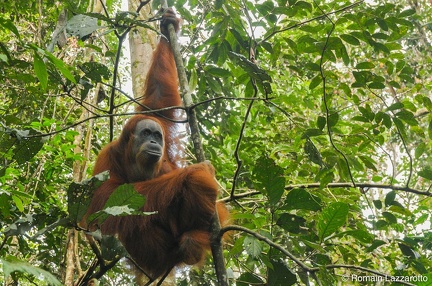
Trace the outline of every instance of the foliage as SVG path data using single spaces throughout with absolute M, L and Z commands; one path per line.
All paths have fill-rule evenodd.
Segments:
M 182 30 L 183 54 L 200 124 L 207 157 L 215 167 L 222 190 L 222 197 L 230 206 L 234 225 L 221 230 L 232 234 L 224 252 L 230 285 L 331 285 L 347 281 L 355 285 L 375 285 L 373 281 L 360 281 L 361 277 L 409 277 L 405 285 L 427 285 L 425 279 L 432 281 L 431 183 L 432 179 L 432 127 L 431 8 L 427 1 L 305 1 L 301 0 L 253 1 L 222 0 L 210 1 L 180 0 L 173 3 L 184 21 Z M 108 139 L 109 132 L 117 132 L 122 120 L 109 129 L 104 116 L 124 113 L 128 98 L 113 88 L 122 88 L 124 71 L 118 71 L 121 42 L 132 26 L 149 27 L 149 22 L 137 22 L 133 13 L 117 13 L 116 3 L 106 3 L 107 14 L 86 13 L 85 1 L 70 1 L 63 4 L 52 1 L 9 1 L 4 3 L 0 20 L 0 123 L 0 257 L 6 283 L 39 284 L 42 276 L 46 284 L 62 281 L 65 271 L 66 235 L 80 216 L 79 198 L 87 188 L 72 185 L 76 163 L 85 165 L 88 159 L 84 151 L 75 151 L 80 145 L 79 128 L 90 126 L 89 119 L 95 119 L 90 162 Z M 210 262 L 202 268 L 179 271 L 178 285 L 202 285 L 217 280 Z M 61 45 L 53 36 L 61 12 L 69 11 L 67 42 Z M 119 263 L 102 277 L 104 282 L 117 285 L 131 280 Z M 124 195 L 111 202 L 108 211 L 138 209 Z M 94 256 L 83 241 L 79 246 L 83 269 Z M 120 251 L 107 254 L 115 263 Z M 104 249 L 113 248 L 115 243 L 108 241 Z M 48 48 L 53 40 L 58 46 L 52 50 Z M 90 176 L 83 167 L 85 178 Z M 90 110 L 90 117 L 82 118 Z

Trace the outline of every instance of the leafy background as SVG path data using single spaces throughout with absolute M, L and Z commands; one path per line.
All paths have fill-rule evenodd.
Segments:
M 224 253 L 230 285 L 375 285 L 374 282 L 355 281 L 351 275 L 385 275 L 418 277 L 403 285 L 430 285 L 432 279 L 431 182 L 432 178 L 431 23 L 431 4 L 427 1 L 233 1 L 229 0 L 207 1 L 182 0 L 171 3 L 184 20 L 182 30 L 182 53 L 195 103 L 207 158 L 215 166 L 221 187 L 221 198 L 230 206 L 234 225 L 222 230 L 232 234 Z M 73 284 L 92 264 L 96 256 L 86 243 L 82 232 L 75 229 L 67 204 L 76 203 L 73 189 L 78 193 L 87 188 L 70 185 L 90 177 L 92 164 L 100 148 L 119 132 L 132 104 L 126 90 L 130 69 L 120 64 L 123 37 L 134 27 L 152 28 L 153 18 L 138 22 L 134 13 L 122 13 L 117 1 L 107 1 L 97 14 L 88 1 L 63 1 L 2 1 L 0 44 L 0 259 L 3 270 L 0 276 L 5 285 Z M 211 262 L 200 269 L 184 269 L 177 274 L 177 285 L 208 285 L 217 280 Z M 118 263 L 101 277 L 103 285 L 123 285 L 133 280 L 124 263 Z M 156 10 L 159 3 L 153 2 L 152 10 Z

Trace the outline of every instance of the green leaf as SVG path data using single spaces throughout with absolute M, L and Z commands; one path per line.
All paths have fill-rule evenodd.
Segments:
M 222 88 L 220 82 L 216 80 L 212 77 L 206 76 L 205 79 L 207 81 L 202 81 L 204 84 L 207 83 L 207 85 L 205 85 L 205 88 L 209 88 L 214 92 L 217 94 L 221 94 L 222 92 Z
M 374 236 L 370 233 L 366 231 L 362 230 L 348 230 L 350 231 L 342 232 L 339 234 L 337 235 L 340 237 L 344 237 L 345 235 L 349 235 L 353 237 L 357 240 L 363 243 L 371 243 L 373 240 Z
M 307 154 L 310 161 L 320 166 L 324 166 L 323 165 L 322 157 L 319 151 L 312 141 L 308 137 L 305 141 L 304 150 L 306 154 Z
M 391 224 L 397 223 L 397 219 L 396 218 L 392 213 L 388 212 L 383 212 L 382 214 L 384 218 L 386 218 L 387 221 Z
M 273 267 L 268 269 L 268 281 L 267 285 L 270 286 L 279 286 L 284 285 L 288 286 L 296 284 L 297 280 L 297 278 L 295 274 L 291 271 L 283 261 L 279 260 L 272 260 L 271 263 Z
M 104 207 L 104 209 L 112 207 L 121 206 L 128 206 L 134 210 L 139 210 L 145 203 L 145 197 L 137 192 L 134 188 L 132 184 L 125 184 L 120 186 L 111 194 Z
M 198 84 L 198 76 L 196 70 L 197 69 L 192 69 L 190 75 L 189 82 L 188 80 L 189 86 L 189 90 L 194 91 L 196 88 Z
M 371 252 L 381 246 L 386 244 L 387 243 L 381 240 L 375 240 L 366 250 L 366 252 L 370 253 Z
M 339 120 L 339 113 L 336 112 L 334 113 L 329 116 L 328 117 L 327 123 L 329 127 L 332 127 L 336 125 Z
M 364 70 L 360 70 L 362 71 L 354 71 L 352 72 L 357 84 L 364 86 L 367 82 L 370 82 L 373 77 L 373 75 L 370 71 Z
M 397 213 L 407 217 L 409 216 L 413 216 L 413 213 L 409 210 L 400 205 L 401 204 L 397 202 L 393 202 L 393 205 L 389 207 L 389 210 L 393 212 L 393 213 Z
M 393 81 L 389 81 L 389 85 L 395 88 L 401 88 L 401 86 L 398 82 L 391 80 Z
M 406 128 L 404 123 L 398 118 L 394 117 L 395 118 L 392 118 L 394 123 L 398 129 L 399 133 L 400 131 L 400 136 L 404 138 L 408 137 L 407 136 L 406 133 Z
M 409 257 L 416 260 L 417 256 L 413 249 L 412 249 L 407 245 L 402 243 L 398 243 L 398 245 L 403 255 Z
M 363 63 L 358 63 L 355 68 L 358 69 L 371 69 L 375 68 L 375 64 L 374 64 L 371 62 L 361 62 Z
M 68 200 L 68 210 L 70 221 L 77 223 L 81 221 L 87 211 L 89 205 L 93 194 L 96 189 L 101 186 L 101 184 L 109 178 L 109 172 L 105 171 L 79 183 L 73 182 L 70 184 L 67 190 Z
M 77 36 L 82 39 L 91 34 L 95 31 L 101 27 L 98 24 L 98 20 L 94 17 L 87 15 L 81 14 L 79 14 L 72 17 L 72 18 L 68 20 L 66 28 L 69 34 L 76 36 Z
M 386 71 L 389 75 L 392 75 L 394 71 L 394 69 L 395 67 L 393 63 L 389 61 L 388 60 L 385 64 L 387 68 Z
M 89 224 L 97 220 L 99 225 L 104 221 L 110 216 L 116 216 L 139 215 L 150 215 L 156 212 L 143 212 L 140 210 L 145 203 L 145 197 L 137 192 L 132 184 L 125 184 L 118 187 L 110 196 L 105 204 L 103 209 L 91 215 L 87 219 Z
M 322 130 L 313 128 L 305 130 L 305 131 L 301 138 L 303 139 L 307 139 L 311 137 L 320 136 L 324 134 L 325 134 Z M 325 125 L 325 117 L 321 117 L 323 120 L 324 118 L 324 124 L 323 128 Z
M 383 123 L 386 127 L 386 128 L 390 129 L 392 125 L 392 121 L 390 115 L 386 114 L 388 113 L 383 113 Z
M 257 275 L 253 273 L 247 272 L 243 273 L 236 279 L 236 285 L 241 286 L 259 285 L 263 285 L 265 284 L 263 280 Z
M 382 209 L 382 202 L 379 200 L 373 200 L 373 205 L 374 203 L 375 208 L 380 209 L 378 210 Z
M 355 116 L 351 118 L 353 119 L 352 120 L 356 121 L 365 122 L 365 123 L 369 122 L 369 119 L 363 116 Z
M 4 133 L 0 130 L 0 135 L 4 134 L 7 139 L 11 138 L 15 139 L 13 142 L 14 146 L 13 151 L 13 155 L 12 159 L 15 160 L 18 164 L 22 164 L 31 160 L 41 149 L 43 145 L 47 138 L 45 137 L 32 137 L 40 134 L 40 133 L 32 129 L 26 130 L 10 129 L 6 129 Z
M 50 285 L 62 285 L 61 281 L 58 281 L 56 277 L 47 271 L 40 268 L 34 266 L 26 262 L 23 262 L 16 259 L 4 260 L 6 259 L 0 259 L 3 265 L 3 271 L 6 279 L 14 272 L 19 272 L 31 275 L 43 281 Z
M 403 103 L 399 102 L 397 102 L 393 104 L 386 109 L 386 111 L 392 111 L 403 108 L 404 107 Z
M 322 188 L 326 187 L 329 183 L 333 182 L 335 178 L 335 174 L 333 168 L 322 168 L 318 173 L 316 176 L 316 180 L 320 182 L 320 187 Z M 344 161 L 343 164 L 345 165 Z
M 261 255 L 262 247 L 261 243 L 260 242 L 257 238 L 250 236 L 246 236 L 243 243 L 245 251 L 246 251 L 248 255 L 250 255 L 255 258 Z
M 304 189 L 294 189 L 289 192 L 287 196 L 286 196 L 284 209 L 292 210 L 297 209 L 301 209 L 313 211 L 317 211 L 321 209 L 321 199 L 317 196 L 311 194 Z
M 324 128 L 326 124 L 326 118 L 322 116 L 318 116 L 317 121 L 317 125 L 318 129 L 322 131 Z
M 230 58 L 236 63 L 253 78 L 260 81 L 265 82 L 272 82 L 272 79 L 268 73 L 268 72 L 258 66 L 254 63 L 249 60 L 244 56 L 240 54 L 236 53 L 230 51 L 229 54 Z
M 85 73 L 87 77 L 96 82 L 103 82 L 102 78 L 103 79 L 107 80 L 111 76 L 111 72 L 108 67 L 100 63 L 96 62 L 86 62 L 81 65 L 81 70 Z
M 388 206 L 392 205 L 395 199 L 396 195 L 396 191 L 393 190 L 391 191 L 386 195 L 385 200 L 385 205 Z
M 381 82 L 373 82 L 371 83 L 367 86 L 371 89 L 385 89 L 386 85 Z
M 48 81 L 48 74 L 46 66 L 41 57 L 35 52 L 34 55 L 34 62 L 33 60 L 34 70 L 36 75 L 39 80 L 41 87 L 42 90 L 45 91 L 47 87 Z
M 15 26 L 12 21 L 8 20 L 9 19 L 0 18 L 0 25 L 4 27 L 5 29 L 9 30 L 15 34 L 19 39 L 20 37 L 20 35 L 17 28 Z
M 426 168 L 418 172 L 418 174 L 419 176 L 429 180 L 432 180 L 432 169 L 428 168 Z
M 367 104 L 365 107 L 359 106 L 358 107 L 359 110 L 362 114 L 364 116 L 370 121 L 374 120 L 375 116 L 375 115 L 372 110 L 370 106 Z
M 231 75 L 231 74 L 228 70 L 221 68 L 220 68 L 213 66 L 206 66 L 204 70 L 213 76 L 218 77 L 227 77 Z
M 417 126 L 418 124 L 417 120 L 416 120 L 414 115 L 413 113 L 409 111 L 404 109 L 395 114 L 396 116 L 411 126 Z
M 314 77 L 311 81 L 309 85 L 309 89 L 312 90 L 322 83 L 322 79 L 321 75 L 318 75 Z
M 388 230 L 388 225 L 389 225 L 387 221 L 381 219 L 373 223 L 374 228 L 378 230 Z
M 48 58 L 63 75 L 66 78 L 71 81 L 71 82 L 76 84 L 76 82 L 75 78 L 72 74 L 68 65 L 61 60 L 56 57 L 50 53 L 46 52 L 46 54 Z
M 18 30 L 15 26 L 13 22 L 12 21 L 8 19 L 0 18 L 0 25 L 1 25 L 5 28 L 13 33 L 19 38 L 20 38 L 20 36 Z
M 408 9 L 403 11 L 399 14 L 400 19 L 401 18 L 406 18 L 417 13 L 416 12 L 414 9 Z
M 280 166 L 276 165 L 274 161 L 267 157 L 260 157 L 256 162 L 256 164 L 253 170 L 253 174 L 258 186 L 263 189 L 264 193 L 268 196 L 272 205 L 274 205 L 279 202 L 281 197 L 284 192 L 285 186 L 285 181 L 284 170 Z
M 348 43 L 352 45 L 360 45 L 360 41 L 354 36 L 349 34 L 343 34 L 339 37 L 343 40 Z
M 306 222 L 306 220 L 302 217 L 286 213 L 281 214 L 281 215 L 277 221 L 277 225 L 283 228 L 283 229 L 292 233 L 299 233 L 300 231 L 300 227 L 304 226 Z
M 370 157 L 361 155 L 360 157 L 359 155 L 359 159 L 363 162 L 366 167 L 375 171 L 378 171 L 375 165 L 376 162 Z
M 432 111 L 432 100 L 426 96 L 425 95 L 422 99 L 424 105 L 427 109 L 428 111 Z
M 12 195 L 12 198 L 14 202 L 16 207 L 17 207 L 20 212 L 23 212 L 24 210 L 23 202 L 22 201 L 18 196 Z
M 377 19 L 377 23 L 380 27 L 382 29 L 385 31 L 388 31 L 388 26 L 386 22 L 387 21 L 385 21 L 382 19 Z
M 319 218 L 317 223 L 317 227 L 318 235 L 321 241 L 323 241 L 332 234 L 334 233 L 342 226 L 346 223 L 347 218 L 349 210 L 349 206 L 345 203 L 339 202 L 335 202 L 326 207 L 322 212 Z

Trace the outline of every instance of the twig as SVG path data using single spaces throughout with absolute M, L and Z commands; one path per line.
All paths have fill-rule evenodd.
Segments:
M 346 6 L 339 9 L 313 18 L 293 25 L 283 29 L 273 31 L 272 33 L 259 42 L 259 44 L 266 41 L 278 33 L 294 29 L 301 26 L 314 21 L 319 20 L 328 16 L 334 14 L 348 10 L 364 2 L 364 0 L 362 0 Z M 275 28 L 276 30 L 276 25 Z
M 163 108 L 146 111 L 132 112 L 123 113 L 111 114 L 95 115 L 84 119 L 67 126 L 55 131 L 51 132 L 31 135 L 22 138 L 28 138 L 26 139 L 32 138 L 49 136 L 57 134 L 65 131 L 86 122 L 93 119 L 102 118 L 108 117 L 111 118 L 119 116 L 127 116 L 141 114 L 157 113 L 163 111 L 175 109 L 186 110 L 184 107 L 176 106 L 172 107 Z M 187 120 L 171 120 L 173 119 L 169 120 L 176 123 L 187 123 Z
M 351 182 L 355 185 L 355 181 L 350 168 L 349 162 L 346 156 L 335 144 L 333 140 L 332 131 L 329 121 L 330 115 L 330 111 L 327 100 L 326 81 L 326 76 L 324 70 L 324 57 L 327 50 L 328 45 L 330 37 L 334 30 L 335 26 L 334 22 L 329 18 L 328 14 L 324 14 L 324 17 L 328 19 L 331 24 L 331 28 L 327 35 L 324 46 L 322 50 L 319 67 L 320 67 L 320 74 L 322 79 L 323 85 L 323 100 L 325 107 L 326 112 L 327 130 L 328 135 L 330 143 L 335 150 L 342 156 L 345 162 Z M 322 11 L 319 5 L 316 6 Z
M 254 100 L 252 100 L 249 104 L 245 115 L 244 118 L 240 132 L 236 145 L 236 147 L 234 151 L 234 155 L 237 165 L 237 166 L 236 170 L 234 174 L 231 193 L 230 197 L 234 200 L 234 196 L 235 192 L 236 184 L 242 165 L 242 161 L 239 156 L 239 151 L 244 132 L 249 115 L 254 102 Z

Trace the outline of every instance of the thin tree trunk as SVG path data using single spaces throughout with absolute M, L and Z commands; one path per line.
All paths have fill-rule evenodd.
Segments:
M 131 69 L 132 89 L 134 98 L 138 98 L 143 95 L 145 82 L 146 77 L 150 67 L 152 55 L 157 45 L 157 35 L 149 29 L 137 27 L 130 31 L 129 36 Z M 148 19 L 151 15 L 151 9 L 150 5 L 145 5 L 141 10 L 138 19 L 143 20 Z M 128 7 L 129 11 L 137 11 L 139 1 L 129 0 L 128 3 Z

